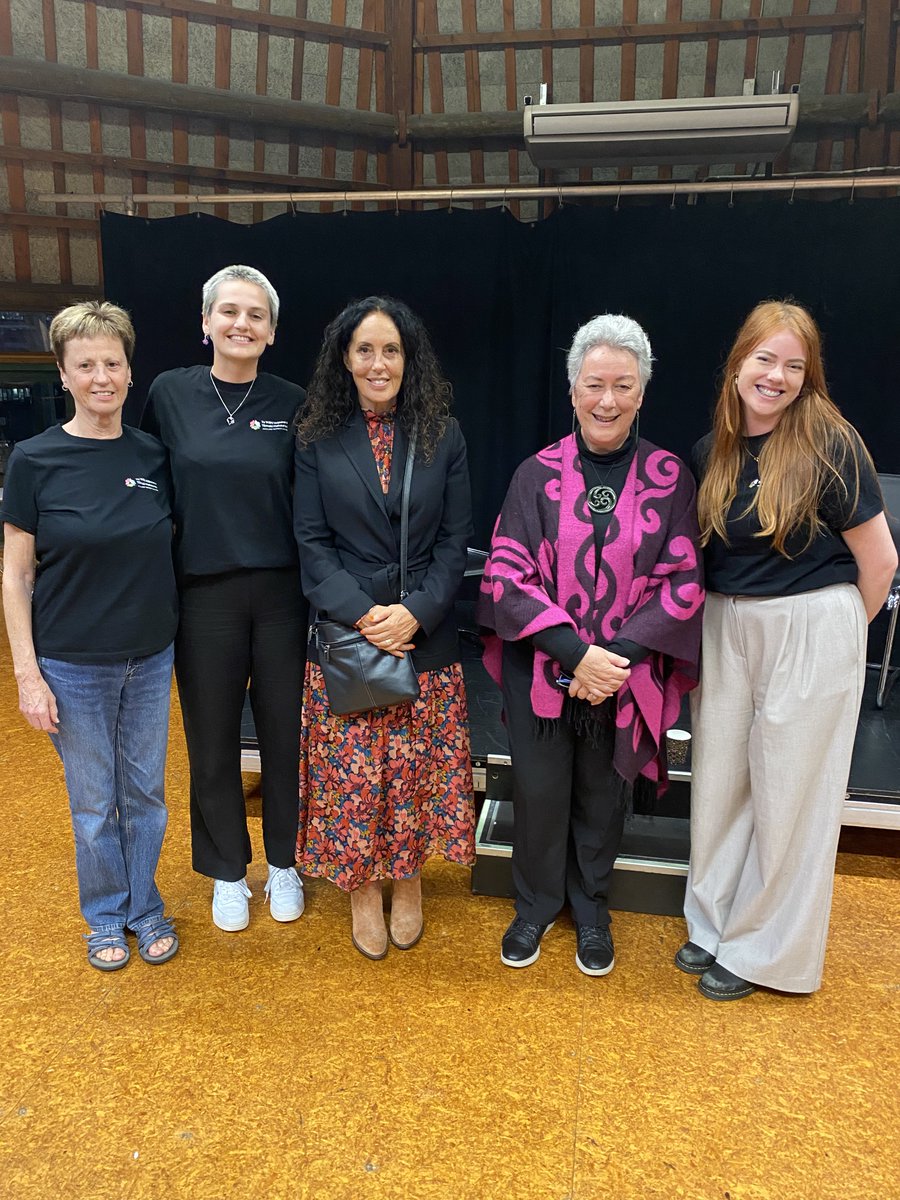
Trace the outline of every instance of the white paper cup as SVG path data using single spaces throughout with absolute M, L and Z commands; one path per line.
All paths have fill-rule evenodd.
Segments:
M 666 736 L 667 758 L 670 767 L 682 767 L 686 763 L 691 740 L 691 734 L 685 730 L 674 728 L 667 731 Z

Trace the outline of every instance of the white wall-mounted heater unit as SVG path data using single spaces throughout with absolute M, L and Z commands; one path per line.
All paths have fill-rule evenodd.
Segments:
M 789 144 L 797 125 L 799 103 L 797 93 L 764 96 L 715 97 L 665 100 L 564 104 L 528 105 L 524 108 L 524 134 L 527 151 L 538 168 L 564 168 L 645 164 L 760 162 L 772 159 Z

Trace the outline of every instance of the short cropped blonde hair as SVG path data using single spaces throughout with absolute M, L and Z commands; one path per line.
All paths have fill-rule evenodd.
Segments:
M 125 310 L 109 302 L 93 301 L 80 302 L 63 308 L 54 316 L 49 329 L 51 348 L 58 364 L 62 365 L 66 347 L 69 342 L 78 338 L 110 337 L 120 340 L 124 348 L 126 359 L 130 365 L 133 356 L 136 339 L 135 331 L 129 315 Z

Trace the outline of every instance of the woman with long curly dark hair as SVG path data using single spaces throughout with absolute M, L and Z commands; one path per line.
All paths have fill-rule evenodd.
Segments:
M 298 859 L 302 873 L 329 878 L 351 896 L 353 945 L 368 958 L 383 959 L 391 941 L 399 950 L 415 946 L 423 932 L 420 869 L 429 854 L 467 865 L 474 858 L 474 820 L 466 705 L 453 604 L 463 574 L 472 523 L 465 442 L 449 410 L 450 392 L 421 321 L 405 304 L 390 298 L 372 297 L 351 303 L 328 327 L 298 423 L 294 504 L 303 586 L 313 609 L 313 620 L 333 620 L 359 629 L 372 644 L 395 656 L 411 651 L 421 690 L 416 701 L 344 716 L 331 710 L 313 638 L 305 679 L 301 741 Z M 400 591 L 399 549 L 404 468 L 411 439 L 415 444 L 410 494 L 406 591 Z M 393 880 L 390 928 L 383 919 L 382 883 Z

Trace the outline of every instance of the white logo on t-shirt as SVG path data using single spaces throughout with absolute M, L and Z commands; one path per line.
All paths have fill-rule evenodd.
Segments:
M 152 480 L 141 477 L 126 477 L 125 481 L 125 485 L 130 488 L 135 488 L 135 487 L 158 492 L 158 485 Z
M 286 421 L 271 421 L 254 419 L 249 422 L 250 428 L 255 431 L 259 430 L 271 432 L 287 432 L 290 424 Z

